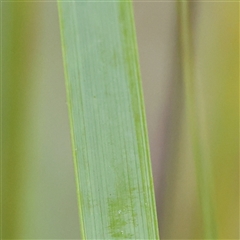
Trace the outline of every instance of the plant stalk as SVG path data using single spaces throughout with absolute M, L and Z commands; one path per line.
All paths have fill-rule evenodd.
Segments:
M 213 181 L 212 180 L 211 164 L 204 151 L 198 114 L 199 114 L 197 100 L 197 93 L 195 85 L 194 70 L 194 63 L 193 48 L 191 32 L 190 15 L 190 1 L 180 0 L 178 3 L 179 16 L 180 24 L 180 44 L 182 64 L 182 74 L 185 87 L 185 102 L 188 125 L 189 125 L 190 139 L 192 151 L 192 155 L 194 159 L 195 163 L 197 178 L 197 182 L 202 213 L 203 224 L 204 228 L 204 239 L 217 239 L 216 223 L 214 217 L 213 203 L 211 198 Z

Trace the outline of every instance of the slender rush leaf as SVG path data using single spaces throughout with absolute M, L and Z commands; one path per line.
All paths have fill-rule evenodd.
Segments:
M 159 239 L 152 177 L 145 117 L 135 34 L 132 6 L 132 2 L 110 1 L 95 2 L 87 1 L 63 2 L 59 1 L 59 7 L 66 83 L 74 158 L 81 224 L 81 231 L 83 239 Z
M 197 178 L 197 182 L 199 191 L 199 196 L 201 205 L 205 239 L 217 239 L 217 234 L 216 223 L 214 217 L 214 212 L 212 196 L 212 186 L 213 182 L 212 177 L 211 165 L 204 151 L 204 146 L 202 140 L 201 141 L 200 126 L 198 116 L 198 108 L 194 75 L 193 52 L 191 39 L 190 20 L 190 12 L 189 1 L 181 0 L 179 3 L 179 13 L 181 32 L 180 31 L 181 37 L 181 42 L 182 64 L 183 76 L 185 87 L 185 95 L 186 111 L 189 128 L 191 136 L 191 140 L 192 154 L 195 161 Z

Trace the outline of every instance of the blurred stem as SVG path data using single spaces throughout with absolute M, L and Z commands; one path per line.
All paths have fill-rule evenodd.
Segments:
M 1 188 L 2 196 L 2 235 L 3 239 L 16 239 L 20 238 L 21 232 L 22 220 L 21 215 L 22 211 L 21 207 L 23 202 L 25 189 L 24 187 L 25 175 L 28 171 L 26 156 L 29 150 L 26 144 L 29 124 L 27 118 L 28 106 L 30 102 L 29 96 L 31 92 L 29 74 L 31 67 L 30 61 L 31 49 L 34 26 L 33 4 L 25 3 L 2 3 L 2 42 L 1 46 L 2 58 L 2 100 L 2 144 L 3 152 L 1 157 L 2 169 L 2 190 Z
M 180 0 L 178 5 L 180 25 L 180 44 L 182 64 L 182 71 L 185 88 L 185 99 L 187 119 L 189 128 L 192 153 L 195 162 L 198 188 L 199 192 L 200 202 L 202 210 L 202 214 L 204 229 L 204 239 L 217 239 L 216 224 L 214 220 L 213 207 L 211 196 L 211 186 L 213 182 L 211 179 L 211 168 L 210 163 L 207 159 L 204 150 L 201 139 L 200 125 L 198 119 L 198 115 L 197 98 L 195 86 L 194 81 L 194 75 L 193 48 L 191 38 L 190 13 L 190 5 L 189 1 L 184 0 Z

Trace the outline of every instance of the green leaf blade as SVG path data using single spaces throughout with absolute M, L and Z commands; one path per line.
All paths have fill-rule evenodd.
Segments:
M 65 67 L 66 81 L 71 129 L 74 154 L 81 223 L 83 239 L 159 239 L 149 151 L 143 103 L 133 17 L 131 2 L 59 2 L 59 7 Z

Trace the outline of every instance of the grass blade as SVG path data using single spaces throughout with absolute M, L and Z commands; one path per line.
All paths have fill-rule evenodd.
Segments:
M 81 223 L 81 230 L 83 239 L 159 239 L 151 168 L 141 85 L 132 7 L 132 2 L 93 2 L 87 1 L 63 2 L 59 1 L 59 9 L 61 26 L 63 53 L 71 130 L 77 185 Z

